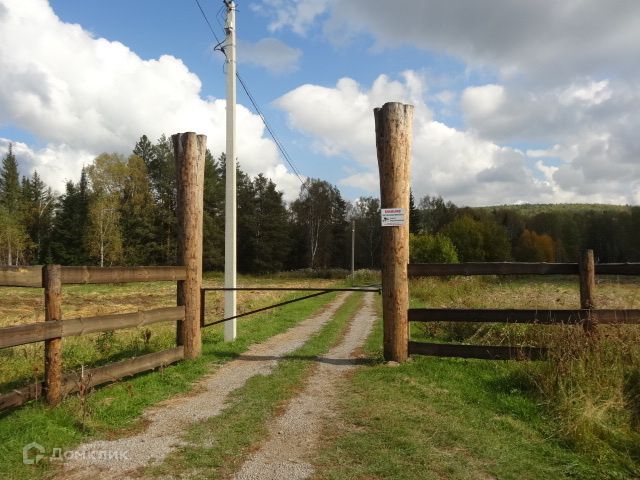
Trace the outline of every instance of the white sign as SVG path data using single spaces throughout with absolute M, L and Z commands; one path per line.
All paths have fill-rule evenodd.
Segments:
M 405 220 L 404 209 L 400 208 L 382 208 L 381 211 L 382 223 L 380 224 L 384 227 L 389 226 L 404 226 Z

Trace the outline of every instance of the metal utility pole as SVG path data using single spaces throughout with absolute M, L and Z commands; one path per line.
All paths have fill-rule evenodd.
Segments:
M 355 220 L 356 219 L 352 218 L 351 233 L 352 233 L 351 240 L 351 274 L 352 280 L 355 279 L 355 224 Z
M 236 268 L 237 246 L 237 224 L 236 217 L 237 213 L 236 184 L 236 41 L 235 18 L 235 5 L 234 1 L 224 0 L 227 8 L 227 18 L 225 27 L 226 39 L 224 50 L 227 60 L 227 88 L 226 111 L 226 182 L 225 205 L 225 267 L 224 282 L 225 288 L 236 288 L 237 280 Z M 236 316 L 237 291 L 225 291 L 224 298 L 224 317 L 227 318 Z M 224 323 L 224 341 L 233 341 L 236 337 L 236 320 L 232 319 Z

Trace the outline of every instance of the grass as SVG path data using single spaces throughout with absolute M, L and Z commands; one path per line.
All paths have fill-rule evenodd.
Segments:
M 325 353 L 338 341 L 344 332 L 349 320 L 355 313 L 361 302 L 361 294 L 352 294 L 330 321 L 301 348 L 286 356 L 268 376 L 253 376 L 243 387 L 234 392 L 225 410 L 219 415 L 190 428 L 187 438 L 191 445 L 180 450 L 166 459 L 162 465 L 150 468 L 148 474 L 157 476 L 187 474 L 192 478 L 225 478 L 238 470 L 253 448 L 266 438 L 268 431 L 268 424 L 298 391 L 307 375 L 312 371 L 316 356 Z
M 320 308 L 335 295 L 329 294 L 239 320 L 239 339 L 232 344 L 222 343 L 222 326 L 213 327 L 203 330 L 203 356 L 196 360 L 182 362 L 153 373 L 138 375 L 129 380 L 119 382 L 97 390 L 86 398 L 86 407 L 82 406 L 82 399 L 74 396 L 67 398 L 58 408 L 50 409 L 38 402 L 33 402 L 20 409 L 0 414 L 0 478 L 22 479 L 43 477 L 50 473 L 52 467 L 46 460 L 35 466 L 22 464 L 22 446 L 34 441 L 44 446 L 50 455 L 54 447 L 69 449 L 90 438 L 105 438 L 142 427 L 138 418 L 145 408 L 176 394 L 188 391 L 192 383 L 209 371 L 212 365 L 225 362 L 246 350 L 250 344 L 262 341 L 293 326 Z M 144 291 L 158 299 L 158 307 L 173 298 L 173 288 L 154 284 L 146 286 L 138 284 L 130 289 L 111 286 L 100 286 L 107 297 L 102 299 L 102 304 L 126 305 L 125 301 L 118 303 L 122 293 L 138 296 Z M 250 308 L 258 304 L 271 303 L 275 297 L 254 295 L 250 301 L 242 304 L 243 308 Z M 69 300 L 74 293 L 81 296 L 85 293 L 93 295 L 93 290 L 83 286 L 76 290 L 68 289 Z M 268 279 L 245 278 L 246 284 L 267 283 Z M 95 345 L 95 340 L 85 339 L 86 344 L 81 348 L 89 350 Z M 84 300 L 66 302 L 71 310 L 75 304 L 83 306 Z M 218 312 L 213 308 L 207 320 L 215 319 Z M 311 284 L 290 279 L 291 284 Z M 208 299 L 208 305 L 215 305 L 214 300 Z M 156 331 L 153 336 L 161 338 L 161 334 Z M 175 326 L 169 326 L 170 332 L 174 331 Z M 167 340 L 174 338 L 167 333 Z M 164 346 L 159 342 L 154 347 Z M 105 361 L 107 356 L 99 359 Z M 69 355 L 68 348 L 64 353 Z
M 576 433 L 595 436 L 579 442 L 567 430 L 567 424 L 574 421 L 552 404 L 559 400 L 557 392 L 545 398 L 538 382 L 554 369 L 553 362 L 533 362 L 525 363 L 417 357 L 399 367 L 391 368 L 381 362 L 381 327 L 379 323 L 367 343 L 367 355 L 378 360 L 378 365 L 358 370 L 343 389 L 339 406 L 341 420 L 325 427 L 323 447 L 315 459 L 319 479 L 521 479 L 576 478 L 582 479 L 637 478 L 640 473 L 639 436 L 629 429 L 629 422 L 601 410 L 601 403 L 593 401 L 591 411 L 584 404 L 586 398 L 595 399 L 593 395 L 577 396 L 570 410 L 599 421 L 600 431 L 591 424 Z M 573 308 L 579 301 L 575 279 L 517 279 L 513 280 L 453 278 L 449 280 L 422 280 L 412 285 L 413 304 L 441 307 L 545 308 Z M 598 306 L 638 308 L 638 281 L 607 279 L 598 285 Z M 591 367 L 582 377 L 576 374 L 566 377 L 579 384 L 563 383 L 567 394 L 592 385 L 604 386 L 601 379 L 606 370 Z M 414 339 L 433 339 L 434 332 L 418 328 L 411 333 Z M 609 375 L 620 379 L 620 374 L 609 364 Z M 618 397 L 601 393 L 601 399 Z

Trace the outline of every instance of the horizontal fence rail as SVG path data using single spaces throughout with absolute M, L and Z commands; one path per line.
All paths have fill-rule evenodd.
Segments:
M 80 267 L 66 266 L 61 267 L 62 284 L 91 284 L 114 283 L 153 282 L 154 281 L 176 281 L 185 280 L 186 276 L 186 268 L 182 266 L 163 266 L 141 267 L 92 267 L 84 266 Z
M 586 309 L 554 309 L 550 310 L 536 309 L 446 309 L 416 308 L 408 310 L 408 321 L 413 322 L 448 322 L 491 323 L 518 323 L 541 324 L 581 324 L 587 321 L 594 321 L 599 324 L 640 324 L 640 310 L 636 309 L 619 310 L 609 309 L 596 309 L 592 310 Z
M 165 321 L 176 321 L 184 319 L 185 310 L 183 306 L 169 307 L 131 313 L 115 314 L 44 322 L 0 328 L 0 348 L 5 348 L 48 340 L 54 338 L 61 338 L 99 332 L 129 328 L 139 327 Z
M 183 346 L 124 360 L 92 369 L 84 369 L 84 376 L 79 373 L 66 374 L 63 378 L 62 392 L 66 395 L 76 392 L 81 385 L 88 388 L 116 381 L 122 378 L 155 369 L 167 366 L 183 359 Z M 20 406 L 28 401 L 42 397 L 44 385 L 38 382 L 0 396 L 0 411 Z
M 494 360 L 539 360 L 544 359 L 547 355 L 547 349 L 538 347 L 489 346 L 479 345 L 444 344 L 417 342 L 409 341 L 408 349 L 410 354 L 414 354 L 444 357 L 455 357 Z
M 28 266 L 24 267 L 6 266 L 0 266 L 0 286 L 17 287 L 33 287 L 40 288 L 43 286 L 42 275 L 42 266 Z
M 182 266 L 121 267 L 62 266 L 61 270 L 62 284 L 88 284 L 121 283 L 164 281 L 175 281 L 186 280 L 186 268 Z M 43 266 L 27 266 L 23 267 L 7 266 L 0 266 L 0 286 L 43 288 Z
M 499 323 L 553 325 L 581 325 L 586 335 L 592 338 L 597 335 L 597 326 L 603 324 L 640 324 L 640 309 L 596 309 L 594 299 L 595 275 L 640 275 L 640 263 L 621 263 L 595 264 L 593 250 L 587 250 L 581 255 L 580 263 L 547 263 L 477 262 L 457 264 L 408 264 L 408 277 L 464 275 L 579 275 L 580 287 L 580 309 L 459 309 L 419 308 L 407 309 L 408 322 Z M 549 350 L 539 347 L 494 346 L 428 343 L 408 341 L 409 354 L 500 360 L 498 359 L 523 359 L 538 360 L 546 357 Z
M 471 262 L 456 264 L 437 264 L 433 263 L 425 264 L 416 263 L 408 265 L 408 277 L 461 275 L 466 276 L 483 275 L 579 275 L 579 267 L 577 263 L 532 263 L 504 262 L 480 263 Z M 602 275 L 640 275 L 640 263 L 613 263 L 609 264 L 595 264 L 595 273 Z

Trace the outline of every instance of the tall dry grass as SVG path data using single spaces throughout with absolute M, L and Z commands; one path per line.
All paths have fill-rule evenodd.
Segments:
M 441 341 L 482 344 L 532 346 L 549 347 L 549 359 L 542 362 L 523 362 L 516 368 L 528 379 L 539 401 L 553 417 L 557 435 L 577 448 L 592 455 L 599 460 L 627 463 L 631 471 L 640 463 L 640 325 L 599 325 L 595 336 L 587 336 L 580 325 L 565 325 L 543 326 L 538 325 L 433 323 L 414 326 L 414 333 Z M 579 308 L 578 282 L 576 277 L 514 278 L 453 277 L 449 279 L 419 279 L 412 283 L 412 297 L 415 304 L 440 308 Z M 596 294 L 596 305 L 601 308 L 640 308 L 640 279 L 599 278 Z

